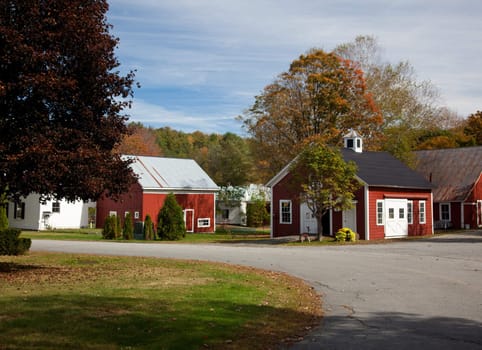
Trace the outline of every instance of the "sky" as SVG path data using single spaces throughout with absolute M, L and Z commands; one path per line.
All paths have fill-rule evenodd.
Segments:
M 134 89 L 133 107 L 126 112 L 132 121 L 156 128 L 167 126 L 184 132 L 224 133 L 231 132 L 243 135 L 242 123 L 235 119 L 252 105 L 255 97 L 282 72 L 287 71 L 291 62 L 314 47 L 330 51 L 340 44 L 351 42 L 359 35 L 374 35 L 383 51 L 382 59 L 393 64 L 407 60 L 415 70 L 418 81 L 430 80 L 440 93 L 439 105 L 446 107 L 464 117 L 482 109 L 482 1 L 476 0 L 215 0 L 109 0 L 108 22 L 113 26 L 111 33 L 120 40 L 116 55 L 121 64 L 121 73 L 136 69 L 136 80 L 142 87 Z

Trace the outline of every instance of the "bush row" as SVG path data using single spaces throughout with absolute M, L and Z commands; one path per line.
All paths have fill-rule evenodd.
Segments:
M 157 232 L 154 228 L 154 224 L 150 216 L 146 215 L 143 227 L 143 238 L 146 240 L 160 239 L 165 240 L 178 240 L 185 237 L 186 231 L 184 220 L 184 216 L 182 208 L 177 202 L 173 194 L 169 194 L 166 198 L 163 206 L 158 213 L 157 224 Z M 122 239 L 129 240 L 134 238 L 134 225 L 131 213 L 127 213 L 122 226 L 121 221 L 119 216 L 110 216 L 105 219 L 104 227 L 102 233 L 103 239 Z

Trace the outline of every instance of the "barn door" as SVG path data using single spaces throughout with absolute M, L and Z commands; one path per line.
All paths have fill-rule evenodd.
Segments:
M 184 220 L 187 232 L 194 232 L 194 209 L 185 209 L 184 212 Z
M 315 234 L 317 233 L 317 221 L 312 212 L 308 207 L 306 203 L 302 203 L 300 207 L 301 222 L 300 233 L 304 233 Z
M 343 227 L 348 228 L 349 228 L 355 232 L 357 232 L 356 213 L 356 203 L 354 203 L 352 208 L 347 210 L 343 210 L 342 215 Z
M 407 236 L 408 234 L 407 203 L 408 201 L 405 199 L 385 199 L 386 213 L 385 238 Z

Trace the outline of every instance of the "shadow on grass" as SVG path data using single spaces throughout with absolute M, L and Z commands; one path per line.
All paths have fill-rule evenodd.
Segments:
M 20 264 L 8 262 L 0 262 L 0 274 L 3 273 L 11 273 L 23 271 L 38 270 L 45 268 L 43 267 L 38 265 Z
M 187 299 L 184 305 L 171 305 L 150 300 L 146 298 L 109 298 L 91 295 L 54 295 L 46 297 L 22 296 L 16 298 L 0 298 L 0 349 L 166 349 L 197 349 L 201 348 L 218 349 L 238 348 L 263 349 L 277 348 L 281 342 L 301 336 L 308 331 L 304 328 L 311 321 L 312 325 L 319 324 L 319 320 L 308 314 L 295 312 L 288 309 L 279 309 L 266 305 L 251 305 L 220 302 L 213 300 L 192 303 Z M 287 334 L 279 333 L 285 320 L 292 323 L 293 327 Z
M 461 318 L 439 317 L 425 317 L 421 315 L 402 313 L 380 312 L 370 314 L 362 319 L 358 318 L 354 315 L 349 317 L 335 317 L 325 316 L 323 320 L 323 326 L 318 334 L 312 334 L 306 337 L 302 344 L 298 344 L 292 349 L 402 349 L 482 349 L 482 323 L 475 321 Z M 316 344 L 316 347 L 308 347 L 312 344 Z

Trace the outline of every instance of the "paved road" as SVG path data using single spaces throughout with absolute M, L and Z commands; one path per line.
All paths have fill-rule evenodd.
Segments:
M 78 242 L 35 240 L 31 250 L 42 250 L 85 253 L 178 258 L 218 261 L 286 272 L 302 278 L 315 287 L 323 297 L 325 316 L 322 324 L 301 342 L 291 347 L 295 350 L 307 349 L 482 349 L 482 231 L 462 234 L 439 236 L 428 240 L 367 245 L 318 247 L 294 247 L 266 245 L 205 245 L 92 242 Z

